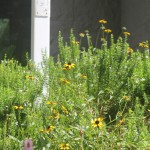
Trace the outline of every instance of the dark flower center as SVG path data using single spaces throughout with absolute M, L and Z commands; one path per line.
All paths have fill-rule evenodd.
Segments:
M 66 148 L 68 146 L 65 144 L 64 143 L 63 148 Z
M 99 121 L 97 120 L 96 119 L 95 124 L 99 124 Z
M 69 69 L 69 66 L 64 67 L 67 69 Z

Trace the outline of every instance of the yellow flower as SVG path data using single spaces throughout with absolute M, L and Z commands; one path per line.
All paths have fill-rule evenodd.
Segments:
M 113 31 L 110 29 L 105 29 L 104 32 L 107 33 L 111 33 Z
M 50 105 L 54 105 L 58 103 L 54 102 L 51 102 L 49 100 L 46 104 Z
M 19 106 L 21 105 L 17 106 L 12 106 L 17 110 L 22 110 L 23 108 L 23 106 Z
M 59 112 L 54 109 L 52 115 L 51 117 L 50 115 L 50 118 L 59 119 L 60 117 L 60 116 Z
M 141 42 L 140 44 L 139 42 L 139 46 L 145 48 L 149 48 L 149 46 L 147 42 Z
M 130 101 L 130 97 L 129 96 L 125 96 L 125 95 L 121 98 L 126 101 Z
M 53 116 L 51 116 L 55 119 L 59 119 L 60 118 L 60 114 L 58 113 L 53 113 Z
M 133 49 L 129 47 L 128 49 L 128 53 L 133 53 Z
M 128 32 L 123 32 L 124 35 L 128 36 L 132 35 Z
M 54 128 L 55 130 L 55 126 L 48 126 L 47 131 L 49 132 L 53 130 Z
M 84 37 L 86 35 L 83 33 L 78 34 L 81 36 L 79 37 Z
M 70 82 L 68 80 L 64 79 L 60 79 L 61 82 L 66 84 L 70 84 Z
M 123 124 L 125 123 L 125 118 L 122 119 L 122 121 L 121 119 L 117 125 L 119 127 Z
M 91 123 L 94 128 L 97 127 L 101 128 L 101 126 L 102 128 L 104 124 L 103 123 L 103 118 L 97 118 L 93 120 L 92 119 Z
M 63 106 L 62 105 L 62 109 L 64 113 L 68 114 L 68 110 Z
M 40 132 L 47 133 L 51 132 L 54 128 L 55 130 L 55 127 L 53 126 L 48 126 L 47 129 L 43 130 L 45 129 L 40 130 Z
M 24 76 L 28 79 L 34 79 L 34 77 L 30 75 L 28 76 Z
M 60 150 L 69 150 L 69 144 L 65 144 L 64 143 L 60 144 Z
M 150 109 L 146 110 L 149 112 L 150 112 Z
M 99 20 L 99 23 L 106 24 L 108 22 L 106 20 L 102 19 L 103 20 Z
M 68 62 L 70 63 L 64 64 L 64 66 L 63 70 L 72 70 L 70 69 L 75 68 L 75 64 Z

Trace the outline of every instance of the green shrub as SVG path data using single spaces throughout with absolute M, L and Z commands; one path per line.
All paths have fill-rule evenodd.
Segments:
M 126 31 L 122 31 L 121 35 L 115 41 L 111 30 L 105 27 L 106 20 L 100 20 L 101 25 L 98 34 L 95 47 L 91 40 L 90 34 L 87 30 L 85 34 L 81 33 L 79 37 L 75 37 L 71 29 L 70 42 L 66 43 L 63 39 L 60 31 L 58 41 L 60 52 L 55 62 L 53 57 L 47 58 L 43 57 L 42 71 L 35 67 L 28 61 L 27 66 L 23 67 L 15 60 L 4 60 L 0 65 L 0 92 L 2 93 L 0 96 L 1 104 L 0 108 L 1 122 L 1 132 L 0 149 L 23 149 L 23 141 L 28 138 L 32 139 L 35 149 L 76 149 L 95 150 L 100 149 L 104 150 L 111 149 L 139 149 L 146 150 L 150 148 L 150 134 L 149 125 L 150 113 L 149 72 L 150 68 L 148 45 L 147 41 L 140 43 L 141 48 L 133 52 L 127 40 L 130 33 Z M 83 38 L 87 38 L 87 49 L 82 47 L 82 42 Z M 46 95 L 41 91 L 46 88 Z M 80 43 L 75 39 L 80 37 Z

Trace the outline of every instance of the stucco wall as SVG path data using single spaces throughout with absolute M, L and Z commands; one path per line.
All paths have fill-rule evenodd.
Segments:
M 89 30 L 89 31 L 92 36 L 94 42 L 94 37 L 96 37 L 99 26 L 98 20 L 100 19 L 104 19 L 108 20 L 108 27 L 111 28 L 116 35 L 119 34 L 121 26 L 120 27 L 121 22 L 121 18 L 120 14 L 121 10 L 121 5 L 120 0 L 51 0 L 51 42 L 50 40 L 51 48 L 51 55 L 54 56 L 58 53 L 57 38 L 58 40 L 58 32 L 61 31 L 65 41 L 67 41 L 69 38 L 70 29 L 73 28 L 74 30 L 75 35 L 77 35 L 77 37 L 80 32 L 84 32 L 85 30 Z

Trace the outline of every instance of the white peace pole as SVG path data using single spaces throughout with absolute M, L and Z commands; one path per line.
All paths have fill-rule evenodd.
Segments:
M 50 4 L 51 0 L 32 0 L 31 16 L 31 58 L 37 66 L 38 65 L 42 62 L 42 59 L 43 53 L 47 56 L 45 57 L 49 57 L 50 51 Z
M 51 0 L 32 0 L 31 3 L 31 40 L 31 58 L 37 67 L 41 68 L 40 63 L 42 62 L 43 58 L 43 54 L 48 58 L 50 54 L 50 8 Z M 48 93 L 47 90 L 47 80 L 46 80 L 43 86 L 43 93 L 46 97 Z M 35 103 L 40 104 L 41 100 L 41 97 L 38 97 Z M 46 77 L 49 78 L 49 76 Z

